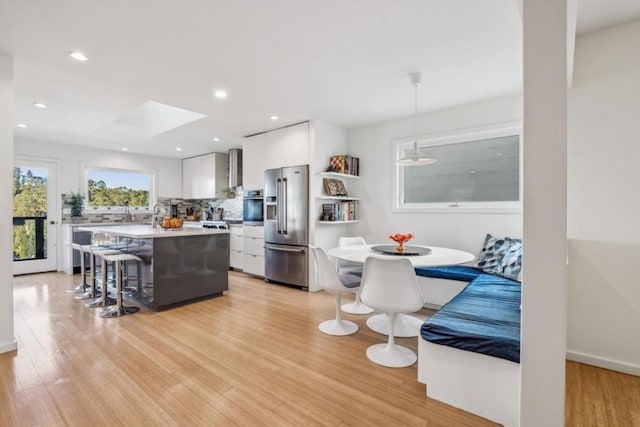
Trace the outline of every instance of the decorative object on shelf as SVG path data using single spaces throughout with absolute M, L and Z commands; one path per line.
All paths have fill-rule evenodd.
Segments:
M 65 204 L 71 207 L 71 212 L 72 222 L 78 222 L 82 215 L 83 210 L 84 206 L 84 200 L 85 196 L 80 192 L 76 193 L 72 192 L 66 197 Z
M 396 161 L 397 165 L 410 166 L 425 165 L 433 163 L 437 161 L 436 159 L 430 158 L 420 151 L 418 147 L 417 130 L 418 100 L 418 87 L 422 79 L 422 73 L 413 73 L 409 75 L 410 81 L 414 88 L 415 95 L 414 100 L 414 145 L 412 150 L 408 150 L 402 158 Z
M 323 178 L 323 183 L 325 190 L 329 196 L 341 196 L 345 197 L 348 196 L 346 188 L 341 180 L 329 178 Z
M 392 240 L 399 244 L 396 248 L 397 252 L 402 253 L 404 252 L 404 243 L 410 240 L 414 237 L 411 233 L 407 233 L 409 234 L 399 234 L 391 235 L 387 236 Z
M 348 155 L 339 155 L 330 157 L 330 164 L 326 171 L 331 172 L 357 176 L 359 175 L 359 158 Z

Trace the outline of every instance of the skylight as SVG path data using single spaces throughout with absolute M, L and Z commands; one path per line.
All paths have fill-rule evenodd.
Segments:
M 131 111 L 96 131 L 97 134 L 120 139 L 139 139 L 152 137 L 206 117 L 206 115 L 173 106 L 152 101 L 148 101 Z

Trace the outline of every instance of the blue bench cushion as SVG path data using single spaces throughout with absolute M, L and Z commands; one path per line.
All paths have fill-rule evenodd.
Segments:
M 416 267 L 415 270 L 417 275 L 426 277 L 447 279 L 461 281 L 471 282 L 483 273 L 483 271 L 474 267 L 464 266 L 446 266 L 442 267 Z
M 483 274 L 470 283 L 466 288 L 424 323 L 421 328 L 421 336 L 426 340 L 434 343 L 505 359 L 518 363 L 520 359 L 520 325 L 521 283 L 506 278 Z

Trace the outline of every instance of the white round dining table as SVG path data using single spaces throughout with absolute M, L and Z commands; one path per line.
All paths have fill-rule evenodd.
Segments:
M 331 248 L 328 252 L 329 255 L 337 259 L 364 264 L 365 260 L 371 256 L 390 259 L 401 258 L 407 259 L 412 263 L 414 267 L 429 267 L 457 265 L 467 263 L 476 259 L 473 254 L 463 251 L 454 249 L 430 246 L 408 245 L 406 246 L 419 246 L 422 248 L 427 248 L 431 250 L 430 254 L 413 256 L 407 255 L 387 255 L 373 250 L 372 247 L 380 245 L 372 245 Z M 396 317 L 394 328 L 394 337 L 414 337 L 418 336 L 423 321 L 413 316 L 401 314 Z M 388 335 L 389 331 L 388 322 L 385 314 L 376 314 L 368 318 L 366 322 L 367 326 L 374 331 L 381 334 Z
M 472 261 L 476 258 L 473 254 L 463 251 L 454 249 L 430 246 L 414 245 L 406 245 L 409 246 L 417 246 L 421 248 L 427 248 L 432 251 L 427 255 L 419 255 L 415 256 L 403 255 L 387 255 L 375 251 L 371 248 L 381 245 L 375 245 L 340 247 L 329 249 L 328 254 L 332 257 L 351 262 L 364 263 L 367 257 L 374 256 L 384 258 L 406 258 L 416 267 L 425 267 L 446 266 L 462 264 Z

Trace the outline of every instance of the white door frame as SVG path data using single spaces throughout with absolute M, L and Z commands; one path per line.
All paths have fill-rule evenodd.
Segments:
M 61 193 L 59 189 L 61 185 L 61 161 L 57 159 L 38 157 L 15 155 L 13 160 L 14 166 L 21 162 L 30 163 L 47 163 L 55 168 L 55 184 L 53 189 L 49 189 L 49 182 L 47 183 L 48 187 L 48 197 L 54 197 L 51 201 L 47 200 L 49 205 L 54 207 L 53 212 L 47 211 L 47 227 L 54 232 L 54 250 L 52 252 L 56 258 L 54 266 L 54 270 L 60 271 L 61 255 L 62 256 L 60 243 L 61 235 Z M 26 271 L 16 270 L 14 265 L 14 274 L 24 274 Z M 56 224 L 51 224 L 52 220 Z

